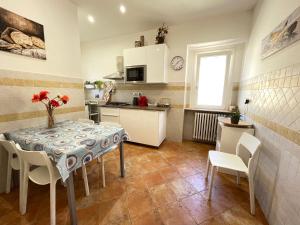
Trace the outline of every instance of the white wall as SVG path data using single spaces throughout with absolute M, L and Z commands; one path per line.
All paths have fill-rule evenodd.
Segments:
M 0 0 L 0 7 L 4 8 L 22 16 L 44 25 L 45 40 L 47 56 L 47 61 L 40 60 L 0 51 L 0 69 L 31 72 L 43 74 L 47 74 L 63 76 L 80 77 L 80 44 L 79 31 L 76 6 L 72 4 L 69 0 L 28 0 L 24 1 L 16 0 Z
M 167 43 L 170 49 L 170 59 L 176 55 L 182 55 L 185 59 L 187 52 L 187 45 L 192 44 L 239 38 L 247 40 L 251 24 L 251 12 L 245 12 L 243 13 L 233 14 L 216 17 L 208 18 L 204 20 L 196 21 L 180 25 L 171 26 L 167 38 Z M 122 54 L 123 49 L 134 47 L 134 41 L 139 39 L 139 35 L 144 35 L 145 39 L 148 44 L 154 44 L 155 42 L 156 30 L 149 30 L 147 31 L 108 39 L 82 43 L 81 47 L 82 51 L 82 74 L 92 80 L 99 79 L 103 76 L 112 73 L 116 71 L 116 62 L 115 57 Z M 185 69 L 175 72 L 169 69 L 169 78 L 170 82 L 185 82 Z
M 264 60 L 261 60 L 261 42 L 264 38 L 296 9 L 300 4 L 299 0 L 264 0 L 259 2 L 258 6 L 256 8 L 254 15 L 253 27 L 245 59 L 245 66 L 242 79 L 244 79 L 263 73 L 276 69 L 282 68 L 288 65 L 294 64 L 299 62 L 300 42 L 298 42 L 289 47 L 282 50 L 280 52 L 269 57 Z
M 290 79 L 294 81 L 299 81 L 300 77 L 300 41 L 297 42 L 265 59 L 261 59 L 261 44 L 263 39 L 298 7 L 300 6 L 299 0 L 261 0 L 255 9 L 253 26 L 246 52 L 245 58 L 244 69 L 241 77 L 242 83 L 239 95 L 240 108 L 244 108 L 243 102 L 245 98 L 250 98 L 250 102 L 248 111 L 248 115 L 255 125 L 255 135 L 262 141 L 262 145 L 255 180 L 255 189 L 257 199 L 270 225 L 291 225 L 300 224 L 300 219 L 299 215 L 300 209 L 300 194 L 299 189 L 300 179 L 300 149 L 299 142 L 300 138 L 299 134 L 300 128 L 300 116 L 300 82 L 288 82 Z M 279 79 L 283 81 L 284 85 L 278 83 Z M 272 85 L 265 85 L 271 81 Z M 288 123 L 285 122 L 291 119 Z

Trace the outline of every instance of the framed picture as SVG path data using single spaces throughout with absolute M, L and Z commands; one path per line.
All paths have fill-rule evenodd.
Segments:
M 295 42 L 299 40 L 300 38 L 300 7 L 298 7 L 292 14 L 273 30 L 262 42 L 262 58 L 265 58 L 281 50 Z
M 46 60 L 46 54 L 44 33 L 44 29 L 42 25 L 31 20 L 25 18 L 12 12 L 0 7 L 0 50 L 3 51 L 30 57 L 39 59 Z

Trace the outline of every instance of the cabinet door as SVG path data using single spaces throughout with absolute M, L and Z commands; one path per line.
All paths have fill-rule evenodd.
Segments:
M 158 112 L 156 111 L 136 110 L 120 109 L 120 123 L 126 131 L 130 137 L 130 141 L 143 144 L 155 146 L 159 146 L 160 142 L 159 141 L 159 123 Z
M 109 122 L 120 123 L 119 119 L 120 109 L 118 108 L 111 108 L 101 107 L 101 122 Z
M 138 47 L 140 48 L 125 49 L 123 53 L 124 57 L 124 65 L 125 67 L 132 66 L 141 65 L 145 65 L 147 64 L 146 59 L 146 51 L 145 47 Z
M 166 78 L 167 72 L 167 47 L 164 43 L 160 45 L 156 45 L 148 46 L 146 47 L 147 65 L 147 83 L 165 83 L 167 82 Z

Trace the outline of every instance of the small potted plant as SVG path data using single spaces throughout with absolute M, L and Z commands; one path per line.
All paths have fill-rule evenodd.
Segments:
M 157 36 L 156 37 L 156 44 L 163 44 L 165 41 L 166 34 L 168 34 L 168 25 L 167 27 L 164 23 L 161 27 L 159 27 Z
M 104 87 L 104 82 L 100 80 L 94 82 L 96 88 L 101 89 L 105 88 Z
M 231 123 L 234 124 L 238 124 L 240 119 L 240 117 L 241 115 L 239 110 L 237 109 L 233 111 L 232 112 L 232 113 L 230 117 L 231 119 Z

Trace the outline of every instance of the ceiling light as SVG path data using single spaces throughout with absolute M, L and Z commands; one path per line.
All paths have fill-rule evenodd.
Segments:
M 126 7 L 124 5 L 120 5 L 120 11 L 123 15 L 126 11 Z
M 90 23 L 94 23 L 95 21 L 94 17 L 90 15 L 89 14 L 87 18 Z

